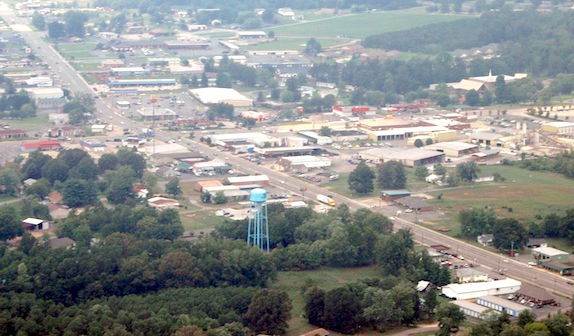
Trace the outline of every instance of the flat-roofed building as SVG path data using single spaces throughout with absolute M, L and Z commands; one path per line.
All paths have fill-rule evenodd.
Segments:
M 456 270 L 456 276 L 458 280 L 459 283 L 480 282 L 484 282 L 489 280 L 488 275 L 485 273 L 477 270 L 473 268 L 460 268 Z
M 388 148 L 374 148 L 372 149 L 360 152 L 361 158 L 377 163 L 382 163 L 390 161 L 399 161 L 404 165 L 410 167 L 440 163 L 444 161 L 445 154 L 434 150 L 429 150 L 421 148 L 413 148 L 405 150 L 401 150 Z
M 442 287 L 442 294 L 452 299 L 461 300 L 475 299 L 479 297 L 490 295 L 502 295 L 513 294 L 519 290 L 521 285 L 521 281 L 509 278 L 506 279 L 483 282 L 477 282 L 461 284 L 450 284 Z
M 570 122 L 565 122 L 555 121 L 557 122 L 552 122 L 546 123 L 542 125 L 542 130 L 549 133 L 553 134 L 560 135 L 574 134 L 574 123 Z
M 502 136 L 502 135 L 496 133 L 486 132 L 473 132 L 471 135 L 471 139 L 473 143 L 481 144 L 483 145 L 495 147 L 502 147 L 502 143 L 499 141 Z
M 569 258 L 569 253 L 558 249 L 546 246 L 542 246 L 537 248 L 533 248 L 531 253 L 534 258 L 539 261 L 551 260 L 559 262 L 567 262 Z
M 145 69 L 142 67 L 114 67 L 110 69 L 111 74 L 119 76 L 140 76 L 149 73 L 149 70 Z
M 247 108 L 253 106 L 253 100 L 247 97 L 235 90 L 230 88 L 219 88 L 211 87 L 209 88 L 205 88 L 191 89 L 189 92 L 199 101 L 203 104 L 214 104 L 225 103 L 233 106 L 237 108 Z
M 280 158 L 279 163 L 284 169 L 288 171 L 293 170 L 306 171 L 319 168 L 323 168 L 330 167 L 332 163 L 330 159 L 323 157 L 319 156 L 305 155 L 300 156 L 292 156 L 284 157 Z
M 473 302 L 462 300 L 456 300 L 450 302 L 458 307 L 464 314 L 473 318 L 480 319 L 484 319 L 491 313 L 498 313 L 487 307 L 479 305 Z
M 275 157 L 295 156 L 312 155 L 316 155 L 321 151 L 321 147 L 309 146 L 302 146 L 298 147 L 282 147 L 260 148 L 255 148 L 254 151 L 262 156 L 270 158 Z
M 530 311 L 531 309 L 518 303 L 511 301 L 505 299 L 497 296 L 490 295 L 486 296 L 477 298 L 476 303 L 480 305 L 502 313 L 505 312 L 511 316 L 516 317 L 523 311 Z
M 108 83 L 109 88 L 116 88 L 137 87 L 155 87 L 176 86 L 176 79 L 120 79 L 118 80 L 109 80 Z
M 251 175 L 249 176 L 239 176 L 227 177 L 227 182 L 232 185 L 236 186 L 251 185 L 256 185 L 265 186 L 269 185 L 270 181 L 268 176 L 266 175 Z
M 173 120 L 177 118 L 177 113 L 173 110 L 166 108 L 162 108 L 144 107 L 137 110 L 138 115 L 145 121 L 156 121 Z
M 267 37 L 267 33 L 264 31 L 238 31 L 236 34 L 237 38 L 242 39 L 258 39 L 265 38 Z
M 444 153 L 448 157 L 458 157 L 471 154 L 478 152 L 479 148 L 476 144 L 471 144 L 463 142 L 454 141 L 450 142 L 444 142 L 436 143 L 429 145 L 425 146 L 425 149 L 434 150 Z

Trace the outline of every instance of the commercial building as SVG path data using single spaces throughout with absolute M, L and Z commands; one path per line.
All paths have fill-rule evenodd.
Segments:
M 210 43 L 200 42 L 176 41 L 169 41 L 164 43 L 166 49 L 171 50 L 205 50 L 210 48 Z
M 107 145 L 103 142 L 89 139 L 81 139 L 80 142 L 81 147 L 86 150 L 89 151 L 97 152 L 101 152 L 105 151 Z
M 540 305 L 547 305 L 555 303 L 555 298 L 545 289 L 541 287 L 535 286 L 525 282 L 521 286 L 520 290 L 515 294 L 518 296 L 530 302 Z
M 360 152 L 361 158 L 377 163 L 384 163 L 392 160 L 401 162 L 404 165 L 410 167 L 415 167 L 423 165 L 429 165 L 444 162 L 445 154 L 437 151 L 420 148 L 413 148 L 405 150 L 401 150 L 389 148 L 374 148 Z
M 471 141 L 478 144 L 483 145 L 495 147 L 502 147 L 502 143 L 503 142 L 499 141 L 502 136 L 500 134 L 488 132 L 473 132 L 471 135 Z
M 118 88 L 135 87 L 155 87 L 176 86 L 176 79 L 121 79 L 115 80 L 109 80 L 107 84 L 110 89 Z
M 145 121 L 158 121 L 173 120 L 177 118 L 177 113 L 171 109 L 165 108 L 144 107 L 137 110 L 138 115 Z
M 393 201 L 403 197 L 407 197 L 411 195 L 410 191 L 403 189 L 399 189 L 401 190 L 385 190 L 381 191 L 381 198 L 386 201 Z
M 149 73 L 149 70 L 145 69 L 142 67 L 115 67 L 110 69 L 110 73 L 115 76 L 140 76 Z
M 447 132 L 444 134 L 456 134 L 456 132 L 448 129 L 448 128 L 440 126 L 417 126 L 415 127 L 404 127 L 396 128 L 374 131 L 367 131 L 368 136 L 371 140 L 379 142 L 387 141 L 402 140 L 410 138 L 417 136 L 427 136 L 433 138 L 433 133 L 442 132 Z M 446 136 L 441 137 L 445 138 Z
M 258 39 L 265 38 L 267 37 L 267 33 L 263 31 L 238 31 L 235 36 L 239 39 Z
M 300 147 L 283 147 L 261 148 L 255 148 L 254 151 L 260 155 L 269 158 L 278 157 L 293 156 L 316 155 L 321 152 L 321 148 L 313 146 L 302 146 Z
M 574 123 L 570 122 L 560 122 L 556 121 L 558 122 L 552 122 L 543 124 L 542 126 L 542 130 L 549 133 L 559 135 L 569 135 L 574 134 Z
M 335 141 L 340 142 L 349 142 L 353 141 L 366 140 L 368 139 L 368 135 L 365 133 L 361 131 L 357 130 L 332 130 L 331 133 L 330 137 Z
M 298 134 L 305 138 L 309 140 L 310 143 L 321 145 L 327 145 L 333 143 L 333 141 L 330 137 L 326 136 L 322 136 L 317 133 L 318 132 L 312 131 L 302 131 L 298 132 Z
M 208 175 L 212 176 L 218 174 L 222 174 L 226 173 L 231 170 L 231 166 L 224 162 L 216 159 L 211 161 L 195 163 L 192 169 L 193 173 L 197 176 Z
M 263 133 L 253 132 L 248 132 L 246 133 L 227 133 L 211 135 L 210 138 L 215 145 L 229 149 L 233 147 L 248 144 L 254 145 L 260 147 L 273 146 L 279 146 L 281 143 L 280 139 L 273 137 Z
M 217 180 L 205 180 L 203 181 L 197 181 L 195 185 L 194 190 L 199 192 L 203 192 L 205 188 L 215 187 L 219 187 L 223 186 L 223 183 L 221 181 Z
M 461 300 L 467 300 L 490 295 L 504 295 L 516 293 L 520 288 L 522 282 L 509 278 L 501 280 L 497 280 L 485 282 L 479 282 L 460 284 L 450 284 L 442 287 L 442 294 L 452 299 Z
M 51 87 L 40 87 L 36 88 L 31 88 L 25 89 L 30 95 L 36 105 L 38 113 L 40 114 L 59 113 L 63 111 L 63 106 L 65 105 L 66 101 L 63 90 L 61 88 Z
M 62 147 L 61 146 L 59 142 L 54 140 L 40 140 L 38 141 L 26 143 L 22 145 L 22 150 L 25 152 L 30 152 L 38 150 L 42 151 L 53 150 L 58 150 Z
M 473 318 L 480 319 L 484 319 L 491 313 L 495 312 L 489 308 L 477 304 L 473 302 L 462 300 L 456 300 L 450 302 L 458 307 L 464 314 Z
M 5 140 L 20 139 L 28 137 L 26 131 L 19 129 L 0 129 L 0 140 Z
M 227 182 L 231 185 L 236 186 L 255 185 L 264 186 L 268 186 L 270 182 L 269 177 L 266 175 L 253 175 L 249 176 L 239 176 L 227 177 Z
M 190 89 L 192 90 L 188 91 L 199 101 L 203 104 L 214 104 L 225 103 L 233 106 L 237 108 L 250 108 L 253 104 L 253 100 L 248 98 L 237 91 L 233 89 L 229 88 L 220 88 L 211 87 L 207 88 Z
M 458 157 L 475 153 L 479 150 L 477 144 L 471 144 L 463 142 L 458 142 L 455 141 L 451 142 L 444 142 L 436 143 L 429 145 L 425 146 L 425 149 L 434 150 L 444 153 L 448 157 Z
M 569 253 L 564 251 L 559 250 L 551 247 L 546 246 L 542 246 L 537 248 L 533 248 L 531 252 L 534 258 L 539 261 L 543 261 L 550 260 L 563 263 L 568 262 L 569 258 Z
M 287 171 L 293 170 L 304 171 L 312 170 L 313 169 L 331 167 L 331 160 L 327 158 L 319 156 L 305 155 L 300 156 L 292 156 L 284 157 L 280 158 L 278 163 Z
M 490 295 L 486 296 L 477 298 L 476 303 L 480 305 L 502 313 L 505 312 L 513 317 L 518 317 L 519 314 L 524 311 L 531 310 L 530 308 L 497 296 Z

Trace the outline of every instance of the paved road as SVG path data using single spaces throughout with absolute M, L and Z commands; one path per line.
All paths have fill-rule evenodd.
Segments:
M 536 268 L 530 268 L 525 264 L 485 250 L 417 225 L 404 219 L 395 219 L 394 224 L 395 228 L 408 228 L 412 231 L 416 241 L 426 245 L 440 244 L 449 246 L 463 255 L 467 260 L 472 261 L 490 269 L 505 268 L 504 275 L 536 284 L 556 293 L 569 297 L 574 294 L 574 286 L 568 284 L 566 279 L 556 274 Z M 367 206 L 356 200 L 332 192 L 324 188 L 253 163 L 238 157 L 229 155 L 229 162 L 246 173 L 267 174 L 271 180 L 277 181 L 282 188 L 299 194 L 305 188 L 305 197 L 315 199 L 317 194 L 327 194 L 332 195 L 337 204 L 346 203 L 353 211 Z M 38 55 L 60 75 L 61 79 L 70 85 L 70 90 L 75 93 L 93 93 L 90 87 L 76 71 L 63 59 L 61 55 L 42 39 L 42 33 L 32 32 L 23 32 L 22 36 Z M 105 120 L 112 119 L 126 126 L 123 127 L 138 128 L 142 125 L 119 114 L 102 99 L 96 99 L 97 113 Z M 4 3 L 0 3 L 0 16 L 7 22 L 13 22 L 19 24 L 28 24 L 26 20 L 15 16 Z M 214 148 L 195 142 L 195 146 L 211 156 L 217 156 L 219 152 Z M 173 133 L 161 131 L 156 131 L 156 138 L 165 141 L 173 137 Z M 377 210 L 388 216 L 393 216 L 392 208 L 384 208 Z

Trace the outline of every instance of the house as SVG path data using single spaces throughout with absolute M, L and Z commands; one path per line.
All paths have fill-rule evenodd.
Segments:
M 416 288 L 418 292 L 423 292 L 432 284 L 429 281 L 421 280 L 417 283 L 417 284 Z
M 49 193 L 47 197 L 48 201 L 53 204 L 61 204 L 63 199 L 63 198 L 62 194 L 57 191 L 53 191 Z
M 70 212 L 70 209 L 66 206 L 59 204 L 49 204 L 48 207 L 50 215 L 51 216 L 53 220 L 58 220 L 67 218 Z
M 477 242 L 483 246 L 491 246 L 493 242 L 493 235 L 491 234 L 482 234 L 484 235 L 479 235 L 477 238 Z
M 32 178 L 29 178 L 23 181 L 24 186 L 28 187 L 32 185 L 37 182 L 37 180 Z
M 162 197 L 153 197 L 149 199 L 148 200 L 148 205 L 153 208 L 160 210 L 171 209 L 176 209 L 182 206 L 181 205 L 178 200 Z
M 147 198 L 149 191 L 146 185 L 142 184 L 137 184 L 133 186 L 133 191 L 137 198 Z
M 22 226 L 25 230 L 30 231 L 39 231 L 48 229 L 50 226 L 48 221 L 42 219 L 34 218 L 26 218 L 26 219 L 22 221 Z
M 76 242 L 75 241 L 67 237 L 62 237 L 64 238 L 53 238 L 47 241 L 46 245 L 51 248 L 53 249 L 60 248 L 67 248 L 65 249 L 74 248 L 76 244 Z

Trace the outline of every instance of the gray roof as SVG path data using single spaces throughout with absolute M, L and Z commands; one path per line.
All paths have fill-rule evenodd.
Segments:
M 421 197 L 405 196 L 407 197 L 403 197 L 396 200 L 395 203 L 399 204 L 413 210 L 418 209 L 424 208 L 429 206 L 425 199 Z

